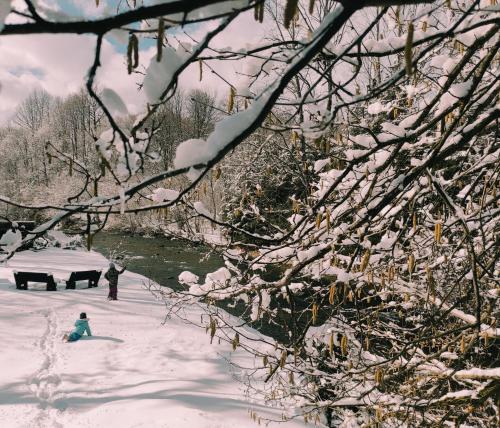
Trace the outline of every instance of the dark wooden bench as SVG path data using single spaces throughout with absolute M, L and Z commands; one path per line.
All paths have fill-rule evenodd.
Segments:
M 43 273 L 37 272 L 14 272 L 14 276 L 16 284 L 16 288 L 26 290 L 28 289 L 28 282 L 37 282 L 46 283 L 46 291 L 56 291 L 57 287 L 52 274 Z
M 76 281 L 88 280 L 88 288 L 97 287 L 101 275 L 101 271 L 91 270 L 89 271 L 84 271 L 72 272 L 69 278 L 66 282 L 66 289 L 75 289 Z

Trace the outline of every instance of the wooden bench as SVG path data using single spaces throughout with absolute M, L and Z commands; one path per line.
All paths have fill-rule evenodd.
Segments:
M 16 288 L 26 290 L 28 289 L 28 282 L 39 282 L 46 283 L 46 291 L 57 291 L 57 286 L 52 274 L 43 273 L 37 272 L 14 272 L 14 276 L 16 284 Z
M 88 280 L 88 288 L 97 287 L 101 275 L 101 271 L 91 270 L 89 271 L 84 271 L 72 272 L 69 279 L 66 282 L 66 289 L 75 289 L 76 281 Z

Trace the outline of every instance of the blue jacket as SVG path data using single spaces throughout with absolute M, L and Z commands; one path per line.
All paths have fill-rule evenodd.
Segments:
M 91 331 L 87 319 L 79 319 L 75 321 L 75 328 L 72 333 L 76 333 L 81 336 L 86 332 L 88 336 L 92 336 Z

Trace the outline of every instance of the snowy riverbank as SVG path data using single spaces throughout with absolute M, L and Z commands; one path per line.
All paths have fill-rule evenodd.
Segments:
M 0 341 L 2 345 L 0 356 L 0 419 L 2 428 L 61 427 L 109 427 L 222 428 L 259 426 L 249 417 L 248 410 L 252 409 L 260 415 L 280 418 L 280 412 L 261 403 L 249 403 L 226 360 L 231 355 L 245 360 L 242 350 L 232 354 L 229 344 L 211 345 L 204 331 L 172 319 L 163 324 L 165 312 L 164 304 L 156 300 L 142 285 L 144 277 L 127 271 L 120 279 L 119 302 L 106 301 L 107 289 L 102 280 L 98 289 L 65 290 L 61 281 L 57 292 L 15 290 L 12 271 L 21 270 L 52 272 L 57 281 L 65 280 L 73 270 L 104 269 L 107 265 L 106 259 L 98 253 L 50 249 L 40 252 L 22 252 L 0 267 Z M 60 337 L 70 329 L 81 311 L 87 311 L 94 336 L 71 344 L 64 344 Z M 305 426 L 301 421 L 291 421 L 285 425 L 292 428 Z M 195 308 L 190 316 L 200 318 Z

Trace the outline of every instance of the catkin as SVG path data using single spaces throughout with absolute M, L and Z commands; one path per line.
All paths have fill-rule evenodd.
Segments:
M 99 0 L 95 0 L 96 6 L 97 7 L 99 7 Z
M 405 54 L 405 60 L 406 72 L 408 76 L 412 76 L 412 53 L 413 41 L 414 27 L 412 22 L 411 21 L 408 25 L 408 30 L 406 42 L 404 56 Z
M 318 313 L 318 307 L 316 303 L 314 303 L 312 307 L 312 323 L 315 324 L 316 324 Z
M 413 254 L 410 254 L 408 258 L 408 272 L 411 274 L 413 272 L 415 265 L 415 258 Z
M 314 10 L 315 0 L 310 0 L 309 3 L 309 10 L 308 8 L 309 14 L 313 14 Z
M 232 344 L 232 348 L 234 352 L 238 346 L 240 342 L 239 338 L 239 334 L 237 333 L 236 333 L 233 339 Z
M 382 369 L 378 368 L 377 368 L 375 372 L 375 381 L 378 385 L 382 384 L 383 380 L 383 373 Z
M 489 345 L 489 337 L 487 332 L 483 332 L 485 333 L 481 336 L 483 336 L 484 346 L 484 347 L 488 347 Z
M 320 213 L 318 213 L 316 217 L 316 228 L 319 229 L 321 225 L 322 219 L 322 214 Z
M 134 38 L 134 54 L 133 59 L 134 59 L 133 63 L 133 67 L 134 69 L 138 67 L 139 63 L 139 42 L 138 38 L 134 35 L 133 40 Z
M 336 286 L 337 285 L 333 284 L 330 286 L 329 295 L 329 302 L 332 306 L 334 303 L 336 290 Z
M 366 277 L 367 275 L 367 283 L 371 285 L 373 284 L 374 276 L 373 270 L 371 270 L 367 273 Z M 360 290 L 361 292 L 361 289 Z
M 330 230 L 331 226 L 331 214 L 330 209 L 326 209 L 325 215 L 326 217 L 326 226 L 328 231 Z
M 395 276 L 395 266 L 393 265 L 391 265 L 389 269 L 389 279 L 390 281 L 394 280 Z
M 258 20 L 260 24 L 261 23 L 263 22 L 264 14 L 264 10 L 265 10 L 264 6 L 264 2 L 263 0 L 260 4 L 258 16 Z
M 286 4 L 285 10 L 284 13 L 284 27 L 288 29 L 291 23 L 295 16 L 298 4 L 298 0 L 288 0 Z
M 220 167 L 217 167 L 215 171 L 214 179 L 217 180 L 221 177 L 221 174 L 222 172 Z
M 442 230 L 442 226 L 441 222 L 436 222 L 435 226 L 434 235 L 435 241 L 438 245 L 439 244 L 441 240 Z
M 129 39 L 127 50 L 127 64 L 128 74 L 131 74 L 133 69 L 137 67 L 139 62 L 138 43 L 138 39 L 135 34 L 131 33 Z
M 361 261 L 360 270 L 363 273 L 368 265 L 371 254 L 371 250 L 367 249 L 364 254 Z
M 431 283 L 432 281 L 432 272 L 428 264 L 426 264 L 425 267 L 426 275 L 428 283 Z
M 211 319 L 210 324 L 210 337 L 211 335 L 210 343 L 212 343 L 214 337 L 216 332 L 216 323 L 214 319 Z
M 264 356 L 263 357 L 263 366 L 267 366 L 268 364 L 268 356 L 266 355 Z
M 346 356 L 347 354 L 347 345 L 348 343 L 347 336 L 343 335 L 341 341 L 341 351 L 343 356 Z
M 465 342 L 465 338 L 463 335 L 461 338 L 460 345 L 460 349 L 461 353 L 465 353 L 466 346 Z
M 227 108 L 228 113 L 231 113 L 233 109 L 234 105 L 234 100 L 236 93 L 235 89 L 231 85 L 230 90 L 230 92 L 229 92 Z
M 285 350 L 283 350 L 280 359 L 280 364 L 279 362 L 280 368 L 283 368 L 285 366 L 287 358 L 287 351 Z
M 198 60 L 199 68 L 199 80 L 201 83 L 203 76 L 203 62 L 200 58 L 200 60 Z
M 74 159 L 70 158 L 69 165 L 69 176 L 71 177 L 73 174 L 73 160 Z
M 165 31 L 165 22 L 163 18 L 160 18 L 159 21 L 158 25 L 157 46 L 157 54 L 156 58 L 157 62 L 160 62 L 162 58 L 163 44 L 164 37 Z
M 98 195 L 98 180 L 96 179 L 94 179 L 94 188 L 93 186 L 94 196 L 97 197 Z

